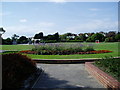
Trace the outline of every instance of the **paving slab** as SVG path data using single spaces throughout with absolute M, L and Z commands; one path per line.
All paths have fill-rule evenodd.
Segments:
M 95 78 L 91 76 L 85 69 L 85 65 L 83 64 L 37 64 L 37 67 L 42 68 L 44 69 L 44 73 L 42 73 L 39 79 L 36 83 L 33 88 L 105 88 L 99 83 L 98 83 L 96 79 L 93 79 Z

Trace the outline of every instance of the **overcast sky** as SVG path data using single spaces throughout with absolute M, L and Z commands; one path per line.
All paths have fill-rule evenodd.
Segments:
M 34 36 L 34 34 L 41 32 L 45 33 L 44 34 L 44 35 L 53 34 L 57 32 L 60 34 L 63 34 L 69 32 L 79 34 L 79 33 L 90 32 L 97 32 L 102 31 L 106 32 L 111 31 L 117 31 L 118 29 L 118 3 L 116 2 L 64 2 L 64 0 L 57 2 L 54 1 L 54 2 L 2 2 L 2 11 L 0 12 L 0 16 L 2 16 L 2 22 L 0 22 L 0 27 L 4 27 L 4 28 L 6 31 L 4 35 L 3 34 L 3 38 L 11 37 L 14 33 L 20 36 L 26 35 L 24 36 L 30 37 Z

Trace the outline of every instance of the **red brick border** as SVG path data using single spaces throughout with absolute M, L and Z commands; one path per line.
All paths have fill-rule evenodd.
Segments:
M 86 62 L 85 65 L 85 69 L 93 76 L 102 84 L 103 84 L 104 87 L 109 88 L 113 90 L 120 90 L 120 82 L 119 82 L 115 79 L 104 72 L 97 67 L 92 64 L 92 62 Z

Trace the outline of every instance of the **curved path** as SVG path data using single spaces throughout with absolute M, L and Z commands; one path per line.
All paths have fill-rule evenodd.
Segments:
M 95 80 L 97 79 L 95 79 L 89 74 L 88 73 L 85 69 L 85 68 L 84 64 L 37 64 L 37 67 L 43 68 L 44 70 L 44 71 L 41 75 L 39 80 L 36 83 L 33 88 L 67 88 L 65 89 L 70 88 L 102 88 L 104 87 Z

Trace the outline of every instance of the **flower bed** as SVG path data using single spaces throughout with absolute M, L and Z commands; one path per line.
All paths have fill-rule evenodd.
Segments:
M 38 52 L 29 50 L 25 50 L 23 51 L 19 51 L 20 53 L 31 54 L 38 54 L 36 53 Z
M 79 43 L 70 44 L 56 43 L 42 43 L 38 45 L 34 45 L 34 49 L 33 47 L 32 50 L 20 51 L 20 53 L 32 54 L 45 55 L 63 55 L 78 54 L 93 54 L 104 53 L 108 53 L 113 51 L 103 50 L 97 50 L 99 51 L 94 50 L 93 45 L 94 44 L 84 44 L 86 45 Z
M 73 53 L 69 51 L 65 50 L 61 52 L 55 51 L 48 51 L 50 50 L 46 51 L 48 50 L 43 50 L 43 52 L 41 54 L 44 55 L 56 55 L 58 52 L 60 55 L 64 55 L 75 54 L 97 54 L 104 53 L 108 53 L 113 52 L 108 50 L 104 50 L 92 51 L 82 52 L 78 52 L 74 53 L 73 51 Z M 20 53 L 31 54 L 40 54 L 40 53 L 35 51 L 27 50 L 23 50 L 25 51 L 20 51 Z

